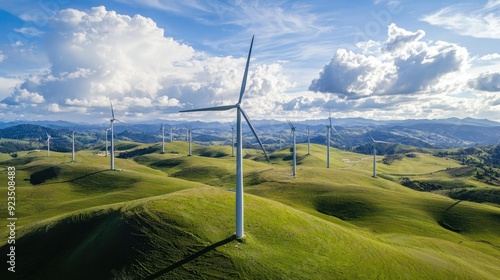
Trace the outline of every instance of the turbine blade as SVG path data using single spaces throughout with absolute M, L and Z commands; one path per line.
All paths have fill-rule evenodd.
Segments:
M 331 112 L 329 108 L 329 121 L 331 127 L 332 125 L 331 116 Z
M 376 140 L 373 142 L 377 143 L 390 144 L 396 144 L 396 143 L 384 141 L 380 141 Z
M 201 108 L 198 109 L 182 110 L 178 112 L 190 112 L 207 111 L 224 111 L 236 108 L 237 107 L 236 103 L 235 105 L 219 106 L 215 107 Z
M 370 137 L 373 142 L 376 142 L 372 136 L 371 135 L 370 133 L 369 135 Z
M 335 126 L 331 126 L 332 129 L 341 137 L 342 137 L 338 131 L 333 127 Z
M 239 108 L 239 109 L 241 113 L 245 119 L 248 125 L 252 131 L 258 142 L 260 146 L 263 151 L 267 161 L 270 162 L 269 156 L 268 155 L 260 139 L 257 134 L 255 129 L 251 123 L 251 122 L 248 116 L 243 109 Z
M 112 119 L 115 119 L 114 114 L 113 106 L 112 105 L 111 98 L 110 101 L 112 115 Z
M 244 74 L 240 91 L 240 94 L 239 99 L 237 104 L 240 104 L 242 100 L 243 95 L 245 91 L 247 78 L 248 75 L 249 63 L 251 55 L 252 48 L 253 46 L 254 36 L 252 36 L 251 44 L 248 55 L 246 65 Z

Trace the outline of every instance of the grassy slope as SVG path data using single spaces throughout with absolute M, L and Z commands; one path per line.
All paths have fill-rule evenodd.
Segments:
M 290 178 L 290 161 L 282 160 L 290 152 L 281 150 L 274 154 L 272 165 L 245 160 L 246 202 L 246 243 L 232 242 L 218 248 L 185 265 L 166 274 L 166 278 L 196 277 L 259 278 L 277 279 L 307 276 L 315 278 L 455 278 L 494 279 L 500 272 L 500 235 L 500 211 L 498 207 L 465 202 L 456 203 L 451 199 L 433 194 L 415 192 L 383 178 L 371 179 L 371 157 L 332 149 L 332 169 L 325 169 L 324 147 L 312 144 L 311 155 L 305 156 L 307 145 L 299 145 L 299 172 L 296 178 Z M 225 190 L 233 185 L 234 159 L 229 156 L 210 158 L 197 156 L 189 157 L 182 155 L 186 145 L 180 142 L 167 145 L 166 151 L 175 153 L 144 155 L 133 160 L 117 160 L 116 166 L 123 171 L 107 172 L 109 158 L 95 156 L 84 150 L 76 155 L 79 162 L 70 164 L 68 155 L 54 153 L 50 159 L 34 152 L 7 163 L 22 167 L 18 171 L 19 224 L 24 224 L 21 233 L 28 233 L 19 242 L 19 255 L 29 256 L 26 262 L 27 271 L 48 278 L 56 273 L 72 278 L 133 274 L 138 277 L 150 275 L 191 254 L 232 235 L 234 228 L 234 193 Z M 422 174 L 446 168 L 451 162 L 420 154 L 414 159 L 404 159 L 399 168 L 407 171 L 413 165 L 413 172 Z M 58 166 L 58 175 L 36 186 L 22 180 L 34 172 Z M 186 181 L 188 179 L 224 188 L 209 188 L 205 185 Z M 379 172 L 395 173 L 389 165 Z M 93 270 L 80 270 L 81 264 L 88 264 Z M 216 147 L 230 155 L 230 147 Z M 186 169 L 198 176 L 189 176 Z
M 246 218 L 247 236 L 244 243 L 232 241 L 181 267 L 163 275 L 167 279 L 216 277 L 233 278 L 274 279 L 306 278 L 327 279 L 336 278 L 359 279 L 373 278 L 436 279 L 494 279 L 499 272 L 498 258 L 469 247 L 454 242 L 408 235 L 397 235 L 389 242 L 384 238 L 357 228 L 348 228 L 267 199 L 246 195 Z M 50 223 L 44 227 L 25 236 L 19 242 L 19 255 L 27 256 L 31 275 L 47 278 L 54 277 L 83 278 L 119 275 L 145 278 L 202 249 L 206 246 L 225 239 L 232 235 L 234 222 L 234 193 L 214 188 L 202 188 L 181 191 L 161 196 L 124 204 L 117 210 L 95 210 Z M 50 237 L 47 243 L 39 243 L 40 238 Z M 90 270 L 81 270 L 82 265 L 94 268 Z M 51 252 L 51 260 L 44 257 Z M 59 242 L 64 235 L 65 242 Z

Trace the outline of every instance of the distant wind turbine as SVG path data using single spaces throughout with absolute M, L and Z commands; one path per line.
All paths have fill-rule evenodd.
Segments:
M 50 144 L 51 134 L 50 136 L 46 130 L 47 140 L 46 139 L 47 144 L 47 155 L 49 158 L 50 154 Z
M 192 129 L 186 125 L 187 130 L 186 133 L 186 138 L 188 142 L 188 156 L 192 156 L 192 150 L 191 146 L 192 140 Z
M 242 122 L 241 117 L 243 116 L 260 145 L 268 162 L 269 158 L 265 149 L 247 115 L 240 105 L 242 101 L 243 95 L 245 90 L 248 73 L 249 64 L 250 60 L 254 37 L 252 39 L 249 51 L 241 87 L 238 101 L 236 104 L 232 105 L 204 108 L 200 109 L 186 110 L 180 111 L 183 112 L 210 111 L 224 111 L 234 109 L 236 109 L 236 115 L 237 119 L 236 126 L 236 143 L 237 147 L 236 172 L 236 235 L 235 233 L 236 238 L 244 238 L 244 208 L 243 185 L 243 164 L 242 131 Z
M 106 149 L 105 157 L 107 157 L 109 152 L 108 151 L 108 130 L 110 130 L 110 127 L 106 127 L 108 128 L 105 128 L 105 151 Z
M 338 134 L 339 134 L 337 130 L 333 127 L 331 117 L 331 113 L 329 110 L 329 125 L 326 126 L 327 130 L 327 168 L 330 168 L 330 146 L 331 130 L 333 130 Z
M 287 120 L 291 130 L 293 147 L 293 155 L 292 172 L 292 176 L 296 176 L 296 137 L 295 133 L 296 127 L 290 122 L 292 121 Z
M 282 135 L 282 131 L 280 131 L 279 134 L 279 147 L 280 151 L 282 147 L 282 137 L 281 137 Z
M 158 131 L 158 132 L 161 131 L 162 133 L 162 153 L 164 153 L 164 148 L 165 146 L 164 135 L 165 137 L 164 132 L 164 123 L 162 123 L 161 127 Z
M 369 135 L 373 143 L 373 172 L 372 177 L 376 178 L 376 143 L 391 144 L 395 144 L 391 142 L 381 141 L 376 140 L 370 135 Z
M 170 126 L 170 135 L 169 133 L 170 139 L 171 144 L 173 141 L 173 127 L 171 123 Z
M 234 124 L 230 123 L 229 124 L 231 128 L 231 141 L 232 153 L 232 157 L 234 157 Z
M 306 123 L 306 130 L 308 141 L 308 150 L 307 155 L 310 155 L 310 130 L 308 125 Z
M 114 122 L 116 121 L 123 122 L 123 121 L 116 119 L 114 115 L 114 112 L 111 100 L 110 101 L 112 117 L 110 120 L 111 138 L 111 149 L 110 164 L 110 168 L 111 170 L 115 170 L 114 163 L 114 150 L 115 152 L 114 143 Z
M 75 134 L 76 126 L 75 126 L 72 132 L 72 162 L 75 162 Z

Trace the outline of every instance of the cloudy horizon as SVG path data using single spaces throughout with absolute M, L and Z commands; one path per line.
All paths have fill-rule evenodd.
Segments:
M 500 37 L 500 1 L 459 1 L 452 5 L 423 1 L 364 1 L 362 6 L 322 1 L 312 4 L 285 1 L 279 4 L 235 1 L 209 2 L 196 0 L 173 4 L 163 1 L 103 1 L 99 5 L 66 0 L 41 2 L 24 0 L 16 4 L 0 3 L 0 27 L 6 35 L 0 42 L 0 121 L 21 120 L 61 120 L 97 123 L 109 118 L 109 99 L 113 102 L 115 114 L 125 121 L 170 120 L 232 120 L 234 112 L 179 114 L 178 110 L 234 104 L 237 100 L 251 38 L 256 35 L 243 106 L 252 119 L 325 119 L 330 109 L 334 118 L 361 117 L 379 120 L 457 118 L 470 117 L 500 121 L 500 55 L 497 48 Z

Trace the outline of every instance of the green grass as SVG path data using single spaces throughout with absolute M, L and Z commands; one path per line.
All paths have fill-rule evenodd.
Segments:
M 246 195 L 246 222 L 247 234 L 243 244 L 236 241 L 229 242 L 162 276 L 170 279 L 189 278 L 226 278 L 279 279 L 302 278 L 327 279 L 336 278 L 359 279 L 373 278 L 408 279 L 494 279 L 499 272 L 498 258 L 462 244 L 437 238 L 397 234 L 381 235 L 358 228 L 348 228 L 268 199 Z M 116 205 L 114 209 L 86 211 L 54 221 L 30 232 L 19 240 L 19 255 L 24 255 L 31 266 L 25 267 L 21 273 L 47 278 L 58 277 L 72 278 L 112 278 L 113 274 L 138 278 L 145 278 L 203 249 L 208 245 L 225 239 L 233 235 L 234 215 L 234 193 L 212 188 L 198 188 Z M 45 236 L 50 237 L 44 242 L 38 241 Z M 52 255 L 50 259 L 43 257 L 48 253 Z M 94 268 L 81 270 L 82 266 Z
M 380 178 L 371 178 L 371 156 L 331 149 L 331 169 L 326 168 L 325 146 L 311 144 L 311 154 L 307 156 L 307 145 L 298 145 L 298 177 L 290 177 L 289 149 L 285 149 L 271 153 L 271 164 L 265 163 L 262 153 L 250 149 L 244 161 L 245 203 L 245 223 L 246 237 L 243 242 L 227 240 L 214 248 L 206 246 L 225 240 L 234 234 L 234 192 L 227 190 L 234 188 L 235 158 L 230 156 L 231 147 L 213 147 L 193 146 L 194 156 L 187 156 L 187 142 L 166 143 L 165 153 L 154 152 L 127 159 L 116 159 L 117 171 L 109 171 L 109 157 L 97 155 L 95 149 L 77 152 L 77 163 L 71 163 L 70 154 L 38 152 L 20 152 L 18 158 L 1 157 L 4 179 L 6 166 L 16 166 L 18 234 L 19 275 L 28 278 L 100 279 L 143 278 L 162 271 L 160 279 L 209 278 L 252 279 L 495 279 L 500 273 L 500 210 L 499 206 L 454 200 L 438 194 L 414 191 L 399 184 L 397 179 L 402 176 L 430 182 L 444 182 L 450 186 L 474 183 L 477 189 L 487 189 L 488 185 L 472 180 L 470 170 L 463 169 L 454 161 L 419 153 L 416 158 L 405 158 L 390 165 L 378 164 Z M 198 257 L 165 274 L 162 270 L 200 251 Z M 34 173 L 42 180 L 37 186 L 29 183 Z M 134 149 L 141 149 L 151 145 L 125 143 Z M 7 236 L 7 227 L 2 227 L 0 234 Z M 1 211 L 0 218 L 5 220 L 7 211 Z M 3 246 L 0 253 L 6 254 L 7 246 Z

